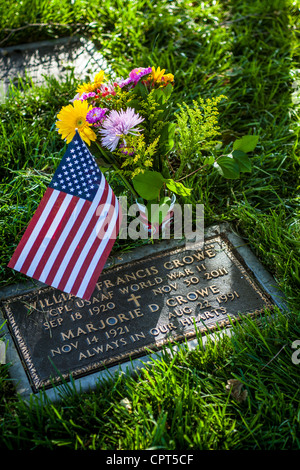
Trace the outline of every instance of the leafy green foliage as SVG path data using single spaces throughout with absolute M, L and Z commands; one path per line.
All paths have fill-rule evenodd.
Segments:
M 258 141 L 258 136 L 247 135 L 234 142 L 233 147 L 233 151 L 227 156 L 222 156 L 216 159 L 215 165 L 223 176 L 230 179 L 236 179 L 240 177 L 240 173 L 251 172 L 252 168 L 251 161 L 246 152 L 252 152 L 255 148 Z
M 177 173 L 182 174 L 184 169 L 191 168 L 191 164 L 195 162 L 199 165 L 203 162 L 203 154 L 206 155 L 208 151 L 214 151 L 217 145 L 221 143 L 220 140 L 215 139 L 217 135 L 220 135 L 220 128 L 217 117 L 219 113 L 217 106 L 220 101 L 226 97 L 221 94 L 219 97 L 203 99 L 200 97 L 198 101 L 194 100 L 192 106 L 183 103 L 183 105 L 179 104 L 180 111 L 176 114 L 176 128 L 175 137 L 176 147 L 180 163 Z
M 158 198 L 162 187 L 164 182 L 164 179 L 160 173 L 155 171 L 147 171 L 147 170 L 142 173 L 140 173 L 133 178 L 133 185 L 136 190 L 141 197 L 147 200 L 153 200 Z
M 133 185 L 138 194 L 144 199 L 148 200 L 159 199 L 162 187 L 165 186 L 172 192 L 181 196 L 189 196 L 191 193 L 191 189 L 187 188 L 180 182 L 176 182 L 172 179 L 165 179 L 159 172 L 146 170 L 137 174 L 133 179 Z
M 125 147 L 117 152 L 119 157 L 120 161 L 124 160 L 121 164 L 121 170 L 123 174 L 131 179 L 153 166 L 153 161 L 158 145 L 159 137 L 148 145 L 145 141 L 144 135 L 142 134 L 135 136 L 128 136 L 126 142 L 126 147 Z M 125 170 L 129 166 L 131 170 Z
M 218 158 L 217 164 L 220 170 L 220 173 L 225 177 L 231 179 L 235 179 L 239 177 L 239 165 L 237 161 L 232 157 L 234 156 L 222 156 Z
M 258 142 L 259 136 L 251 135 L 246 135 L 241 138 L 236 140 L 233 145 L 233 150 L 238 150 L 245 153 L 250 152 L 252 152 L 255 148 Z
M 171 191 L 180 196 L 190 196 L 192 191 L 192 189 L 188 188 L 185 187 L 182 183 L 174 181 L 173 179 L 165 179 L 164 181 L 166 185 L 167 188 Z

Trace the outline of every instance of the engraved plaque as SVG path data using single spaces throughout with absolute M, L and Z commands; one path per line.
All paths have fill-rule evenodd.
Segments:
M 239 256 L 223 233 L 206 240 L 203 247 L 189 249 L 184 247 L 161 252 L 141 259 L 107 269 L 102 274 L 90 301 L 85 301 L 55 289 L 47 287 L 22 295 L 9 298 L 1 303 L 12 336 L 34 392 L 42 388 L 50 388 L 61 381 L 61 376 L 67 381 L 71 374 L 75 379 L 149 353 L 158 350 L 171 340 L 179 341 L 195 338 L 197 330 L 201 333 L 230 325 L 229 317 L 235 321 L 242 314 L 256 315 L 267 309 L 271 310 L 274 305 L 272 300 L 247 270 Z

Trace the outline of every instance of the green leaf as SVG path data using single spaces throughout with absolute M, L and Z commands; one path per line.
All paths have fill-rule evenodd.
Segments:
M 188 188 L 185 187 L 182 183 L 178 182 L 176 182 L 172 179 L 166 179 L 165 181 L 167 188 L 176 194 L 177 194 L 181 196 L 189 196 L 191 193 L 192 189 Z
M 147 87 L 140 81 L 139 81 L 134 88 L 134 90 L 139 92 L 139 93 L 144 99 L 149 93 Z
M 233 145 L 233 150 L 239 150 L 245 152 L 249 152 L 253 151 L 257 144 L 259 137 L 260 136 L 254 135 L 245 135 L 240 139 L 236 140 Z
M 163 153 L 167 153 L 171 151 L 173 149 L 174 145 L 174 140 L 175 130 L 176 126 L 175 123 L 167 123 L 163 128 L 162 133 L 161 131 L 160 142 L 159 140 L 160 147 L 163 152 Z
M 168 84 L 168 85 L 162 88 L 163 92 L 165 95 L 167 100 L 168 100 L 173 91 L 174 88 L 173 87 L 171 83 Z
M 252 168 L 251 162 L 249 158 L 246 153 L 240 150 L 235 150 L 232 152 L 232 156 L 237 163 L 238 163 L 240 172 L 251 172 Z
M 239 176 L 240 171 L 239 169 L 239 165 L 235 159 L 229 156 L 221 156 L 223 157 L 219 157 L 217 161 L 218 169 L 222 175 L 226 178 L 231 179 L 237 179 Z
M 159 195 L 162 186 L 164 182 L 164 178 L 159 172 L 146 170 L 142 173 L 140 173 L 134 177 L 132 181 L 134 188 L 139 195 L 144 199 L 148 200 L 157 199 Z
M 169 100 L 170 96 L 173 91 L 173 86 L 170 84 L 166 85 L 168 86 L 158 88 L 152 91 L 152 95 L 156 102 L 159 103 L 160 106 L 165 105 L 168 100 Z
M 137 112 L 140 111 L 140 104 L 141 100 L 135 98 L 135 94 L 134 97 L 131 99 L 127 101 L 127 106 L 135 109 Z
M 161 106 L 167 101 L 167 97 L 166 96 L 161 88 L 160 88 L 153 90 L 153 95 L 152 95 L 156 102 Z
M 212 156 L 208 156 L 210 157 L 206 157 L 203 161 L 203 165 L 213 165 L 215 161 L 215 158 Z

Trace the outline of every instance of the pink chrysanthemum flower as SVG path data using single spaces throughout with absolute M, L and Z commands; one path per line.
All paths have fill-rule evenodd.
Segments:
M 83 93 L 80 97 L 79 99 L 81 100 L 85 100 L 89 98 L 97 96 L 96 95 L 96 93 L 94 92 L 90 92 L 88 93 Z
M 117 85 L 121 88 L 122 88 L 127 85 L 131 83 L 132 83 L 132 81 L 130 77 L 129 77 L 125 79 L 120 79 L 117 81 Z
M 135 127 L 142 122 L 145 118 L 140 117 L 138 113 L 136 114 L 133 108 L 128 108 L 126 111 L 122 110 L 118 111 L 112 110 L 108 116 L 104 121 L 100 132 L 103 136 L 101 140 L 103 146 L 107 148 L 111 151 L 115 150 L 118 144 L 121 137 L 128 134 L 137 135 L 141 129 Z M 126 147 L 126 142 L 124 138 L 123 142 Z
M 145 68 L 140 67 L 134 69 L 129 73 L 129 77 L 125 79 L 120 79 L 117 83 L 121 89 L 122 88 L 127 85 L 131 84 L 131 86 L 133 86 L 137 84 L 140 79 L 144 76 L 149 74 L 153 71 L 151 67 Z
M 134 84 L 135 84 L 144 76 L 151 73 L 152 72 L 152 68 L 151 67 L 145 68 L 139 67 L 141 68 L 136 68 L 132 70 L 129 74 L 129 76 Z

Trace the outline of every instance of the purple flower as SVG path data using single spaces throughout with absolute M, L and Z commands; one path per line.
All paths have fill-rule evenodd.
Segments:
M 131 71 L 128 78 L 117 81 L 118 87 L 122 88 L 127 85 L 132 84 L 132 86 L 136 85 L 141 78 L 146 75 L 151 73 L 152 72 L 152 68 L 151 67 L 145 68 L 139 67 L 141 68 L 136 68 Z
M 145 68 L 143 68 L 139 67 L 141 68 L 136 68 L 132 70 L 129 74 L 129 76 L 134 83 L 136 84 L 143 76 L 151 73 L 152 72 L 152 68 L 151 67 Z
M 106 111 L 108 110 L 107 108 L 103 108 L 95 107 L 88 112 L 86 116 L 86 121 L 92 124 L 99 122 L 97 121 L 101 121 L 104 119 Z
M 118 144 L 121 137 L 128 134 L 137 135 L 141 129 L 135 127 L 145 119 L 141 117 L 131 108 L 128 108 L 126 111 L 122 110 L 118 111 L 112 110 L 108 116 L 104 121 L 100 132 L 103 136 L 101 140 L 103 146 L 107 148 L 111 151 L 115 150 Z M 126 142 L 123 138 L 124 145 L 126 146 Z
M 130 77 L 126 78 L 128 79 L 122 79 L 118 81 L 117 82 L 118 86 L 121 88 L 122 88 L 127 85 L 131 83 L 132 83 L 132 81 Z
M 82 101 L 82 100 L 86 100 L 88 98 L 97 96 L 96 95 L 96 93 L 94 92 L 91 92 L 87 93 L 83 93 L 80 97 L 79 99 Z
M 124 142 L 121 142 L 119 148 L 122 153 L 126 156 L 133 156 L 135 153 L 136 152 L 132 149 L 131 153 L 126 150 L 122 150 L 127 147 L 126 146 Z

